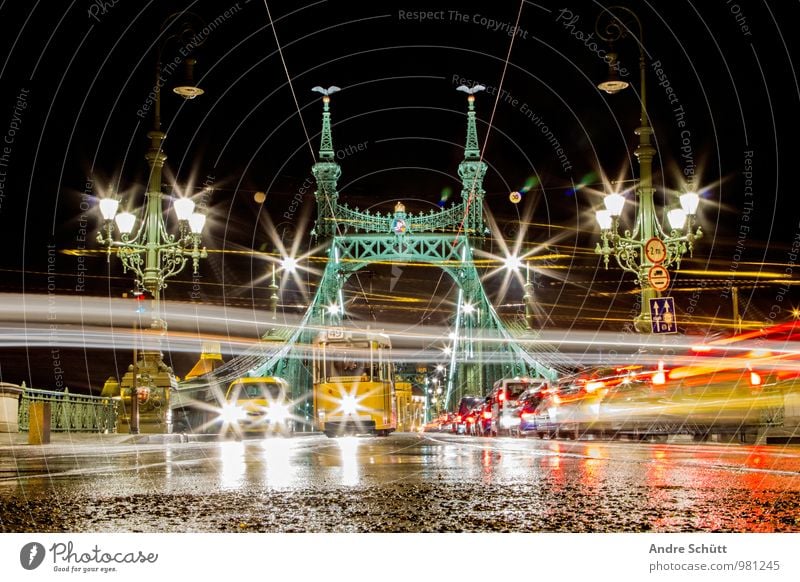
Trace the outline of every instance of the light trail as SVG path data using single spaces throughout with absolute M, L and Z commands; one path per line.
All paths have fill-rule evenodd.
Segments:
M 92 350 L 131 349 L 134 345 L 185 353 L 200 353 L 204 341 L 218 341 L 224 354 L 252 353 L 266 355 L 283 347 L 285 339 L 302 321 L 301 315 L 288 315 L 273 320 L 269 312 L 184 303 L 168 302 L 165 312 L 172 328 L 164 334 L 148 329 L 133 331 L 133 323 L 149 319 L 149 315 L 133 312 L 131 300 L 50 295 L 26 295 L 26 311 L 20 310 L 21 298 L 15 294 L 0 294 L 0 348 L 23 347 L 49 349 L 59 347 Z M 656 365 L 663 359 L 669 368 L 691 365 L 695 368 L 744 369 L 752 365 L 778 370 L 796 370 L 800 361 L 799 342 L 767 341 L 755 337 L 732 343 L 712 343 L 714 354 L 699 354 L 693 350 L 701 340 L 697 338 L 678 336 L 665 337 L 607 332 L 556 330 L 541 330 L 536 337 L 518 337 L 511 339 L 546 364 L 564 356 L 577 365 L 610 365 L 625 364 Z M 393 344 L 393 360 L 403 362 L 434 362 L 441 359 L 441 347 L 450 341 L 448 337 L 452 330 L 447 326 L 423 325 L 411 326 L 387 322 L 371 322 L 371 331 L 385 333 Z M 490 353 L 493 348 L 499 348 L 509 340 L 497 333 L 473 333 L 469 341 L 483 344 L 488 361 L 512 363 L 514 356 L 506 353 Z M 310 357 L 310 346 L 295 345 L 289 357 Z M 283 334 L 266 341 L 260 340 L 271 329 Z M 324 326 L 314 326 L 313 332 L 329 329 Z

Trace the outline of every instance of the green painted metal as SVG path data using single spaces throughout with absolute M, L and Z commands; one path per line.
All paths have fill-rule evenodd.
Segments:
M 459 232 L 466 235 L 483 236 L 489 232 L 482 219 L 482 204 L 468 208 L 466 200 L 449 208 L 409 214 L 405 217 L 408 233 L 445 232 Z M 387 220 L 390 225 L 394 217 L 394 213 L 362 211 L 357 208 L 350 208 L 346 203 L 337 206 L 335 219 L 324 215 L 321 220 L 330 226 L 325 227 L 315 226 L 315 234 L 325 233 L 336 234 L 344 234 L 383 233 L 387 232 Z
M 390 231 L 395 214 L 365 211 L 338 203 L 339 195 L 337 186 L 341 173 L 341 168 L 335 159 L 330 117 L 330 96 L 323 95 L 323 106 L 321 140 L 318 162 L 314 164 L 312 171 L 317 183 L 315 194 L 317 205 L 317 220 L 312 235 L 323 239 L 353 233 L 385 233 Z M 488 166 L 480 159 L 473 93 L 468 96 L 467 133 L 464 160 L 460 163 L 458 172 L 462 182 L 462 201 L 447 209 L 425 212 L 403 216 L 409 234 L 429 232 L 454 232 L 467 236 L 481 236 L 490 233 L 483 219 L 483 204 L 485 193 L 482 183 Z
M 310 403 L 301 399 L 310 392 L 311 376 L 308 367 L 309 356 L 300 349 L 308 346 L 321 327 L 342 325 L 346 317 L 343 288 L 350 276 L 371 263 L 391 261 L 438 266 L 454 280 L 459 289 L 447 382 L 446 406 L 465 394 L 483 394 L 494 381 L 503 377 L 528 375 L 555 379 L 558 370 L 539 363 L 534 349 L 520 347 L 520 342 L 509 333 L 486 295 L 473 260 L 473 250 L 482 243 L 482 237 L 489 233 L 483 218 L 484 189 L 483 182 L 487 167 L 480 155 L 474 103 L 476 88 L 468 90 L 467 133 L 464 157 L 458 171 L 462 184 L 462 201 L 451 208 L 419 213 L 407 213 L 404 205 L 398 202 L 393 213 L 364 211 L 339 203 L 338 181 L 342 171 L 335 159 L 331 127 L 330 90 L 315 89 L 324 94 L 319 159 L 312 169 L 316 182 L 317 221 L 311 236 L 328 241 L 327 263 L 315 295 L 301 323 L 283 343 L 267 342 L 273 338 L 265 336 L 263 344 L 216 370 L 214 376 L 217 382 L 231 381 L 245 370 L 248 376 L 278 375 L 288 379 L 302 410 L 311 419 Z
M 160 130 L 160 118 L 155 115 L 153 128 L 147 135 L 150 141 L 150 147 L 145 156 L 150 169 L 148 185 L 146 193 L 145 214 L 135 234 L 121 233 L 119 242 L 113 238 L 113 220 L 107 220 L 104 226 L 97 233 L 97 241 L 106 247 L 108 254 L 116 253 L 122 263 L 125 272 L 133 271 L 137 285 L 149 291 L 157 302 L 161 292 L 167 285 L 167 279 L 181 272 L 191 259 L 194 275 L 199 274 L 199 260 L 207 257 L 207 249 L 201 245 L 201 234 L 192 232 L 187 221 L 180 221 L 178 236 L 167 232 L 163 216 L 162 172 L 167 156 L 162 147 L 166 134 Z M 157 106 L 160 99 L 160 92 L 157 85 L 156 92 Z
M 117 408 L 118 401 L 112 398 L 75 394 L 66 391 L 62 392 L 42 390 L 29 388 L 22 385 L 23 391 L 19 407 L 18 417 L 20 431 L 29 431 L 30 421 L 30 403 L 35 402 L 49 402 L 51 406 L 51 425 L 50 430 L 56 432 L 83 432 L 112 433 L 116 432 Z
M 554 379 L 558 371 L 541 364 L 511 336 L 488 299 L 473 261 L 473 250 L 488 231 L 483 218 L 484 182 L 487 166 L 481 159 L 476 122 L 474 90 L 468 90 L 467 131 L 464 158 L 458 167 L 463 189 L 461 202 L 446 210 L 408 214 L 402 202 L 396 205 L 393 213 L 363 211 L 338 202 L 339 195 L 335 185 L 342 171 L 332 157 L 333 143 L 330 120 L 330 97 L 324 95 L 320 161 L 313 167 L 317 183 L 318 220 L 314 230 L 314 236 L 330 239 L 325 270 L 309 310 L 306 324 L 314 328 L 342 324 L 345 318 L 343 288 L 350 276 L 373 262 L 395 262 L 435 265 L 447 273 L 460 287 L 446 398 L 446 404 L 466 393 L 484 393 L 494 380 L 507 376 L 532 375 Z M 282 365 L 287 369 L 298 366 L 290 361 Z
M 609 266 L 609 257 L 613 255 L 621 268 L 634 274 L 641 289 L 640 300 L 640 313 L 634 320 L 635 329 L 642 333 L 652 333 L 652 328 L 649 300 L 661 296 L 660 292 L 653 288 L 649 281 L 648 274 L 654 263 L 645 255 L 644 247 L 651 238 L 661 239 L 667 250 L 667 256 L 661 264 L 665 269 L 674 264 L 679 270 L 681 257 L 688 252 L 692 254 L 695 241 L 704 235 L 700 227 L 694 232 L 690 217 L 683 234 L 674 228 L 668 235 L 660 224 L 656 211 L 652 173 L 652 164 L 656 149 L 651 142 L 653 131 L 647 111 L 646 98 L 646 64 L 642 23 L 633 11 L 623 5 L 604 8 L 596 23 L 596 34 L 602 39 L 610 43 L 614 43 L 630 33 L 638 33 L 640 84 L 640 126 L 634 132 L 640 137 L 635 152 L 640 168 L 640 175 L 636 188 L 636 196 L 638 200 L 637 213 L 633 230 L 626 230 L 623 235 L 619 235 L 619 217 L 613 217 L 612 229 L 601 231 L 601 242 L 597 243 L 595 252 L 603 257 L 605 268 Z M 619 19 L 621 14 L 627 14 L 637 25 L 637 29 L 631 29 Z M 601 26 L 603 19 L 610 21 Z
M 337 221 L 338 191 L 337 186 L 338 180 L 341 175 L 341 169 L 335 158 L 331 129 L 329 104 L 331 99 L 328 94 L 323 94 L 323 108 L 321 138 L 321 143 L 319 153 L 319 159 L 311 169 L 317 184 L 315 195 L 318 213 L 314 234 L 325 237 L 332 235 L 337 230 Z

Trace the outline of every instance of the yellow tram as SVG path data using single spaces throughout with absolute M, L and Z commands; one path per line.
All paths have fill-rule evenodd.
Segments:
M 383 334 L 333 328 L 320 332 L 313 345 L 313 400 L 315 417 L 318 428 L 329 437 L 347 434 L 370 434 L 385 436 L 397 429 L 396 401 L 393 381 L 394 367 L 391 358 L 391 345 L 388 337 Z

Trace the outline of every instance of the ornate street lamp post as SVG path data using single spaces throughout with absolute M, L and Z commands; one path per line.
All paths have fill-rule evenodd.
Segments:
M 178 223 L 177 233 L 169 233 L 163 214 L 162 170 L 167 157 L 162 148 L 166 135 L 161 129 L 161 88 L 163 84 L 161 64 L 161 49 L 167 41 L 192 31 L 188 21 L 178 24 L 178 33 L 164 39 L 160 45 L 155 73 L 153 129 L 147 134 L 150 146 L 145 156 L 150 168 L 144 208 L 137 229 L 137 216 L 127 211 L 119 212 L 120 200 L 112 196 L 100 200 L 99 205 L 104 223 L 97 235 L 98 242 L 106 247 L 108 258 L 114 253 L 120 260 L 125 272 L 132 271 L 138 290 L 147 290 L 153 299 L 150 329 L 163 333 L 166 329 L 166 322 L 160 318 L 160 297 L 168 279 L 180 273 L 191 260 L 195 276 L 198 274 L 200 260 L 208 256 L 201 237 L 207 215 L 195 210 L 195 203 L 189 198 L 176 198 L 172 204 Z M 171 369 L 163 361 L 161 350 L 141 350 L 121 383 L 123 400 L 131 398 L 130 433 L 139 433 L 139 402 L 144 401 L 154 412 L 155 431 L 169 429 L 168 405 L 169 391 L 177 385 Z M 174 89 L 175 93 L 190 100 L 203 93 L 202 89 L 192 86 L 190 76 L 182 85 Z M 162 28 L 162 32 L 174 23 L 171 16 Z M 141 378 L 149 378 L 150 386 L 140 384 Z M 195 59 L 186 59 L 190 71 Z
M 634 12 L 624 6 L 613 6 L 605 9 L 598 17 L 595 28 L 599 38 L 611 43 L 626 37 L 632 30 L 622 19 L 626 16 L 636 23 L 638 33 L 641 107 L 640 126 L 634 131 L 640 138 L 635 152 L 640 168 L 640 174 L 636 189 L 638 204 L 633 229 L 619 233 L 620 219 L 626 199 L 622 194 L 615 192 L 606 195 L 604 201 L 605 209 L 596 211 L 596 217 L 601 230 L 601 238 L 596 247 L 596 253 L 602 255 L 607 269 L 610 255 L 614 257 L 621 268 L 636 275 L 641 291 L 640 313 L 634 320 L 636 330 L 643 333 L 652 332 L 649 299 L 660 297 L 660 292 L 653 287 L 649 279 L 649 273 L 654 265 L 659 264 L 665 269 L 674 264 L 679 269 L 681 257 L 688 252 L 691 257 L 695 241 L 703 235 L 700 227 L 692 231 L 700 196 L 693 192 L 685 192 L 679 196 L 680 207 L 671 208 L 667 213 L 669 229 L 665 230 L 659 221 L 654 202 L 654 191 L 652 180 L 652 161 L 656 150 L 651 143 L 652 130 L 646 108 L 646 63 L 641 22 Z M 630 84 L 619 78 L 616 54 L 608 52 L 609 78 L 597 86 L 611 95 L 624 89 Z M 656 238 L 664 244 L 650 243 L 656 255 L 647 251 L 648 243 Z

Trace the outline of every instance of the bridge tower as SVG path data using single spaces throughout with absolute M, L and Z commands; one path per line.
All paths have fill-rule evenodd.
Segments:
M 260 345 L 217 369 L 213 374 L 218 387 L 242 375 L 259 376 L 279 375 L 287 379 L 292 387 L 294 399 L 300 401 L 312 390 L 308 355 L 296 347 L 309 345 L 321 327 L 347 326 L 348 320 L 342 289 L 352 275 L 371 263 L 394 261 L 437 266 L 453 279 L 459 289 L 450 340 L 450 360 L 444 406 L 452 407 L 463 394 L 481 395 L 499 378 L 525 375 L 555 379 L 557 370 L 540 362 L 541 356 L 550 351 L 524 346 L 509 333 L 486 295 L 473 259 L 473 250 L 481 245 L 489 231 L 484 221 L 484 178 L 488 167 L 481 158 L 476 120 L 475 101 L 481 86 L 461 87 L 467 94 L 465 155 L 458 168 L 462 186 L 460 201 L 449 208 L 409 214 L 402 202 L 386 213 L 359 210 L 339 201 L 338 182 L 342 170 L 336 160 L 331 125 L 331 93 L 339 88 L 314 89 L 322 93 L 322 123 L 318 161 L 311 167 L 316 183 L 317 217 L 312 236 L 327 243 L 327 262 L 315 295 L 299 325 L 288 333 L 275 334 L 275 329 L 265 335 Z M 186 391 L 187 397 L 212 384 L 210 380 Z
M 373 262 L 397 261 L 438 266 L 454 280 L 458 287 L 457 307 L 453 319 L 451 358 L 446 396 L 449 404 L 463 394 L 483 394 L 494 380 L 510 375 L 534 375 L 554 378 L 555 370 L 541 364 L 527 351 L 520 348 L 506 329 L 486 295 L 473 261 L 473 249 L 479 247 L 488 232 L 483 216 L 484 192 L 483 183 L 487 167 L 481 158 L 475 111 L 476 90 L 467 90 L 467 121 L 464 157 L 457 168 L 462 185 L 460 202 L 447 209 L 409 214 L 401 201 L 387 213 L 364 211 L 339 203 L 337 183 L 342 171 L 335 159 L 331 126 L 331 100 L 329 95 L 323 95 L 322 127 L 318 162 L 312 168 L 316 181 L 317 220 L 312 235 L 328 242 L 327 263 L 316 294 L 308 310 L 306 324 L 314 328 L 348 325 L 342 288 L 353 274 Z

